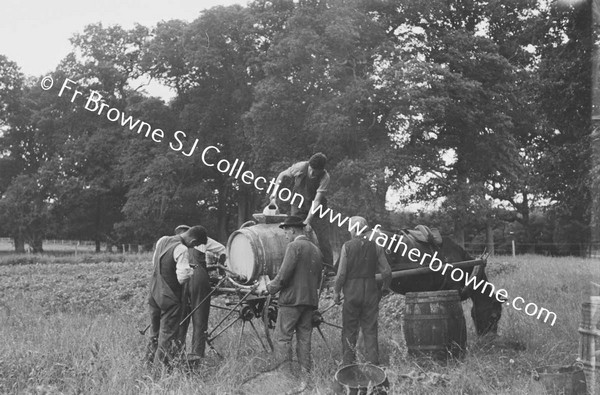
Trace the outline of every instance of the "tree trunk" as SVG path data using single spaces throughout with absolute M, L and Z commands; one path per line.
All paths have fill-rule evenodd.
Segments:
M 30 245 L 33 253 L 42 253 L 43 251 L 43 241 L 41 236 L 37 235 L 35 235 L 29 242 Z
M 252 190 L 247 188 L 244 188 L 239 191 L 238 196 L 238 217 L 237 224 L 238 228 L 245 222 L 253 219 L 252 215 L 256 210 L 256 206 L 257 196 Z
M 533 239 L 533 235 L 531 233 L 530 219 L 529 204 L 528 199 L 527 192 L 522 192 L 523 200 L 521 213 L 522 215 L 522 224 L 525 230 L 526 243 L 527 243 L 526 251 L 529 253 L 535 253 L 535 247 Z
M 469 196 L 469 188 L 466 167 L 463 161 L 459 155 L 456 166 L 457 170 L 456 190 L 454 198 L 455 202 L 454 213 L 454 228 L 453 235 L 454 240 L 460 247 L 464 248 L 465 228 L 465 221 L 467 217 Z
M 19 233 L 13 237 L 14 241 L 15 251 L 17 253 L 25 253 L 25 241 L 23 235 Z
M 226 245 L 228 237 L 227 236 L 227 224 L 228 216 L 226 211 L 224 210 L 219 210 L 218 215 L 218 221 L 217 238 L 220 243 L 224 245 Z
M 95 227 L 94 231 L 95 237 L 94 236 L 95 242 L 95 252 L 98 253 L 100 252 L 100 242 L 98 234 L 100 233 L 101 216 L 102 214 L 100 197 L 99 196 L 96 198 L 95 207 Z
M 217 238 L 219 242 L 225 245 L 227 241 L 228 237 L 227 232 L 227 224 L 229 216 L 227 211 L 228 189 L 227 180 L 224 180 L 222 186 L 219 190 L 218 206 L 217 217 Z
M 487 223 L 486 224 L 486 246 L 487 252 L 491 255 L 489 256 L 494 256 L 495 252 L 494 245 L 494 234 L 493 223 L 491 219 L 488 219 Z
M 463 248 L 464 248 L 464 225 L 462 220 L 455 220 L 454 225 L 454 227 L 453 238 L 456 243 Z

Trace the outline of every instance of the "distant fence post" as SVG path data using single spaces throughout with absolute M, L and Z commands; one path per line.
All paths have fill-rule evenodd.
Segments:
M 510 231 L 509 234 L 511 238 L 512 252 L 512 256 L 515 257 L 516 255 L 516 250 L 515 241 L 514 232 L 512 231 Z

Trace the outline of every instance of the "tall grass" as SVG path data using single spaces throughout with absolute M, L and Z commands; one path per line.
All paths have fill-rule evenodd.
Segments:
M 149 262 L 67 264 L 49 263 L 42 265 L 0 266 L 0 393 L 64 394 L 163 394 L 281 394 L 299 384 L 295 375 L 277 371 L 259 375 L 259 368 L 272 357 L 264 351 L 248 326 L 241 347 L 237 348 L 240 325 L 236 324 L 213 343 L 223 359 L 210 352 L 204 364 L 192 371 L 182 366 L 170 373 L 146 368 L 141 361 L 147 339 L 137 332 L 147 324 L 146 302 L 147 283 L 151 270 Z M 504 287 L 511 297 L 519 296 L 555 312 L 558 317 L 554 327 L 505 305 L 499 331 L 500 337 L 494 341 L 477 339 L 470 317 L 470 301 L 464 304 L 469 333 L 469 352 L 465 361 L 443 365 L 430 361 L 419 361 L 407 355 L 401 328 L 402 297 L 395 295 L 381 304 L 380 351 L 391 385 L 391 394 L 528 394 L 542 393 L 539 386 L 531 380 L 531 371 L 536 367 L 551 364 L 571 364 L 577 356 L 581 304 L 586 298 L 589 281 L 600 281 L 598 261 L 573 258 L 549 258 L 534 256 L 521 256 L 516 258 L 496 258 L 489 263 L 490 280 L 497 288 Z M 323 331 L 332 353 L 317 332 L 313 332 L 314 389 L 305 393 L 331 394 L 332 379 L 341 356 L 339 330 L 325 325 Z M 423 372 L 443 378 L 437 382 L 415 381 L 405 376 L 412 372 Z M 335 308 L 324 317 L 338 325 L 341 321 L 339 308 Z M 214 308 L 211 312 L 211 327 L 225 313 Z M 325 293 L 321 302 L 324 307 L 331 304 L 329 293 Z

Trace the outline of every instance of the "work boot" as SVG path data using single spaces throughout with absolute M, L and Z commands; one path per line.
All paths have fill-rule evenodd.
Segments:
M 153 364 L 157 348 L 158 348 L 158 337 L 156 336 L 157 337 L 152 337 L 146 347 L 146 352 L 144 357 L 143 362 L 146 366 L 150 366 Z

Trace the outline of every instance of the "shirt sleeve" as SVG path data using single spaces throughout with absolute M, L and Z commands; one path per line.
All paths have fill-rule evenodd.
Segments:
M 297 262 L 298 253 L 298 249 L 296 243 L 290 243 L 287 248 L 285 254 L 283 261 L 278 273 L 274 279 L 268 284 L 267 288 L 270 294 L 274 294 L 278 292 L 287 285 L 290 279 L 294 272 Z
M 189 261 L 189 257 L 188 248 L 182 244 L 178 244 L 173 251 L 173 257 L 176 262 L 176 274 L 178 282 L 181 284 L 189 280 L 193 273 L 193 270 L 190 266 Z
M 212 264 L 216 263 L 221 255 L 226 253 L 226 249 L 224 245 L 211 238 L 207 238 L 207 244 L 194 247 L 196 249 L 204 253 L 205 253 L 207 263 Z
M 347 264 L 347 259 L 346 246 L 345 243 L 342 247 L 340 255 L 338 270 L 335 281 L 334 287 L 334 291 L 337 293 L 341 292 L 346 280 Z
M 378 245 L 377 245 L 376 249 L 378 260 L 378 271 L 381 273 L 383 282 L 382 290 L 388 290 L 392 279 L 391 274 L 391 268 L 386 258 L 384 248 Z
M 292 165 L 288 168 L 280 173 L 280 177 L 286 177 L 293 178 L 301 174 L 307 163 L 307 161 L 301 161 L 303 162 L 298 162 Z
M 318 188 L 316 192 L 318 193 L 319 192 L 326 193 L 330 182 L 330 176 L 328 172 L 326 171 L 325 171 Z

